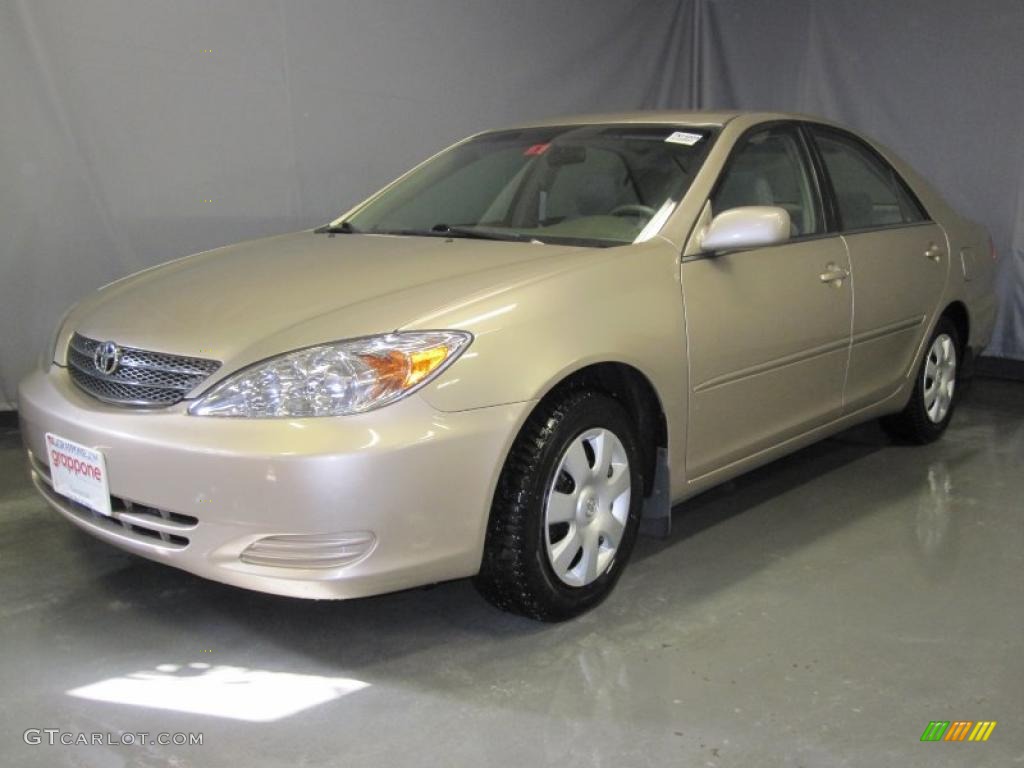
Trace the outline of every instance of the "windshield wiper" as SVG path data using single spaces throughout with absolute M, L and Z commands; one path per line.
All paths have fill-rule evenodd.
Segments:
M 446 224 L 440 223 L 433 226 L 430 231 L 431 234 L 436 234 L 477 239 L 521 242 L 534 240 L 531 236 L 515 233 L 498 232 L 478 229 L 473 227 L 450 226 Z
M 314 230 L 315 233 L 342 234 L 357 234 L 358 232 L 348 221 L 344 221 L 337 225 L 326 225 Z
M 473 239 L 520 242 L 542 242 L 529 235 L 516 233 L 507 233 L 481 230 L 471 227 L 450 226 L 445 224 L 438 224 L 428 229 L 381 229 L 359 230 L 360 234 L 424 237 L 441 237 L 450 238 L 455 237 Z M 328 228 L 316 231 L 330 231 Z

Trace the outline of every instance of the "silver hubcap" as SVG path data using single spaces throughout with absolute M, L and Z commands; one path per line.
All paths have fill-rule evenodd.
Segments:
M 544 523 L 547 555 L 555 573 L 561 581 L 571 586 L 580 587 L 592 583 L 609 568 L 620 545 L 629 513 L 631 488 L 630 471 L 624 446 L 617 436 L 607 429 L 597 428 L 585 432 L 575 438 L 562 456 L 545 504 Z
M 923 376 L 923 393 L 925 409 L 930 420 L 934 423 L 941 423 L 948 413 L 952 404 L 956 380 L 956 371 L 957 361 L 955 344 L 948 334 L 940 334 L 934 341 L 927 355 Z

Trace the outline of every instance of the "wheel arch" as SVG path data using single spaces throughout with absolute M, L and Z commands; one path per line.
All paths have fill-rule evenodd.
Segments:
M 948 317 L 953 323 L 956 328 L 958 334 L 962 352 L 969 346 L 970 332 L 970 318 L 968 310 L 965 304 L 959 300 L 954 300 L 947 305 L 939 317 Z
M 653 488 L 658 449 L 668 449 L 668 422 L 663 402 L 649 377 L 633 365 L 618 361 L 606 361 L 589 363 L 567 374 L 552 384 L 539 400 L 534 410 L 569 392 L 586 389 L 602 392 L 622 404 L 636 426 L 643 457 L 644 496 L 649 495 Z

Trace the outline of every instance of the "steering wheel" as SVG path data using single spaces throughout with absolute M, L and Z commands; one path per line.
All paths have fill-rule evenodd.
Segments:
M 656 212 L 652 207 L 640 204 L 625 204 L 616 207 L 609 212 L 609 215 L 616 216 L 624 216 L 645 217 L 650 218 L 654 216 Z

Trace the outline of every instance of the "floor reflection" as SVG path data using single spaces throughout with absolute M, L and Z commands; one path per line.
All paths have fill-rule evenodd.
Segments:
M 257 722 L 275 721 L 368 687 L 368 683 L 353 679 L 248 669 L 241 667 L 194 662 L 185 665 L 161 664 L 150 670 L 141 671 L 87 685 L 67 691 L 68 695 L 78 698 Z

